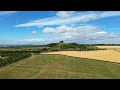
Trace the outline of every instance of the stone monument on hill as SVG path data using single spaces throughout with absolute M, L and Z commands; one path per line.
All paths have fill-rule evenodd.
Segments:
M 63 43 L 63 41 L 60 41 L 60 43 Z

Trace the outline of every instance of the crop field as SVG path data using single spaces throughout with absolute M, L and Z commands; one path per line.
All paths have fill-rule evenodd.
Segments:
M 104 48 L 109 49 L 120 49 L 120 46 L 95 46 L 102 49 Z
M 61 55 L 34 55 L 28 58 L 11 64 L 3 67 L 0 67 L 0 79 L 105 79 L 120 78 L 120 64 L 108 62 L 100 61 L 92 59 L 78 58 Z
M 120 63 L 120 52 L 119 52 L 115 50 L 98 50 L 96 51 L 61 51 L 57 52 L 43 53 L 44 54 L 60 54 L 69 56 L 78 57 L 87 58 L 101 60 L 107 61 Z

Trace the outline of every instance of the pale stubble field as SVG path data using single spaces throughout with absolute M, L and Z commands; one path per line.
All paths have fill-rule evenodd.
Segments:
M 96 51 L 61 51 L 57 52 L 43 53 L 44 54 L 60 54 L 69 56 L 78 57 L 87 58 L 101 60 L 107 61 L 120 63 L 120 52 L 119 52 L 115 50 L 98 50 Z

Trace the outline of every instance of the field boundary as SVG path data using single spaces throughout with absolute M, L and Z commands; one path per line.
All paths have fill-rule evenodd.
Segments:
M 60 54 L 40 54 L 43 55 L 60 55 L 70 57 L 78 58 L 89 59 L 96 61 L 106 62 L 116 64 L 120 64 L 119 62 L 115 62 L 102 60 L 94 59 L 89 58 L 77 57 L 71 56 Z

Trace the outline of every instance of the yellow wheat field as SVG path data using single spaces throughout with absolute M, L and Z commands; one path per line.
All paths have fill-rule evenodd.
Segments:
M 120 52 L 113 50 L 99 50 L 97 51 L 60 51 L 56 52 L 42 53 L 45 54 L 60 54 L 69 56 L 78 57 L 86 58 L 95 59 L 107 61 L 116 62 L 120 63 Z
M 97 46 L 95 47 L 101 48 L 112 49 L 120 49 L 120 46 Z

